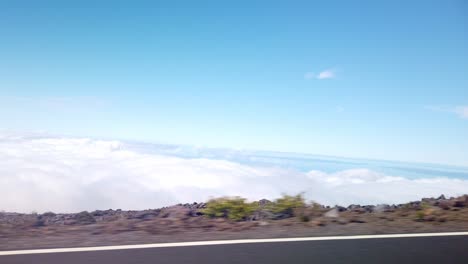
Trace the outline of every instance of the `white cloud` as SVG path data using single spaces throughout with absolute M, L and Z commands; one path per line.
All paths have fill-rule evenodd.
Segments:
M 335 72 L 332 70 L 325 70 L 321 72 L 317 74 L 316 74 L 312 72 L 307 72 L 304 74 L 304 78 L 308 80 L 311 79 L 320 79 L 318 80 L 326 79 L 330 79 L 335 77 Z
M 333 78 L 335 77 L 335 73 L 334 72 L 330 70 L 328 70 L 320 72 L 318 76 L 316 77 L 319 79 L 326 79 Z
M 468 106 L 459 106 L 454 109 L 454 112 L 459 115 L 460 118 L 468 119 Z
M 468 180 L 443 178 L 412 179 L 385 175 L 366 169 L 345 170 L 334 173 L 315 171 L 304 173 L 293 170 L 276 167 L 263 167 L 210 158 L 185 158 L 164 154 L 147 153 L 122 142 L 79 138 L 6 135 L 0 136 L 0 210 L 26 212 L 35 210 L 40 212 L 49 210 L 60 212 L 113 208 L 134 209 L 154 208 L 182 202 L 203 201 L 213 196 L 238 195 L 254 200 L 263 198 L 272 199 L 284 193 L 294 194 L 304 191 L 307 198 L 328 204 L 371 203 L 395 203 L 418 199 L 426 196 L 447 195 L 459 195 L 468 192 Z
M 468 119 L 468 106 L 458 106 L 454 107 L 440 106 L 428 106 L 427 109 L 434 111 L 442 112 L 446 112 L 453 113 L 457 115 L 461 118 L 464 119 Z

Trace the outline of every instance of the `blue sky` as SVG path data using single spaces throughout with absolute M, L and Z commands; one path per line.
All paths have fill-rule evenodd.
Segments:
M 151 1 L 88 1 L 71 4 L 63 1 L 1 1 L 0 9 L 0 128 L 21 131 L 47 131 L 51 133 L 219 147 L 308 153 L 341 156 L 468 165 L 468 5 L 461 1 L 282 1 L 236 1 L 229 3 L 218 1 L 173 1 L 166 3 Z

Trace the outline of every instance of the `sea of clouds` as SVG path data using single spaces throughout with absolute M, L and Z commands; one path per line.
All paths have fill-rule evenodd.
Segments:
M 0 134 L 0 210 L 20 212 L 44 211 L 65 212 L 100 209 L 139 209 L 154 208 L 176 204 L 205 201 L 211 197 L 226 196 L 241 196 L 253 200 L 265 198 L 274 199 L 283 193 L 294 194 L 304 192 L 307 199 L 330 205 L 358 203 L 363 204 L 400 203 L 443 194 L 450 196 L 456 196 L 468 193 L 468 180 L 444 177 L 434 177 L 411 179 L 396 175 L 386 175 L 363 167 L 329 172 L 314 170 L 304 172 L 289 167 L 248 164 L 225 159 L 222 155 L 212 155 L 208 158 L 178 155 L 174 155 L 169 152 L 150 152 L 141 150 L 142 143 L 137 144 L 119 141 L 39 135 L 23 135 L 8 133 Z

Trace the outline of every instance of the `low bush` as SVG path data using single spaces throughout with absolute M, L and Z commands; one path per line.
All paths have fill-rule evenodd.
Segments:
M 420 210 L 416 212 L 416 221 L 423 221 L 425 216 L 425 215 L 424 211 Z
M 223 197 L 209 200 L 206 205 L 206 209 L 203 209 L 203 213 L 209 217 L 222 217 L 227 218 L 234 221 L 238 221 L 245 220 L 254 212 L 257 207 L 256 203 L 250 203 L 246 202 L 246 199 L 239 197 Z
M 305 200 L 302 194 L 297 194 L 299 195 L 292 196 L 288 195 L 284 195 L 280 198 L 269 204 L 269 208 L 273 213 L 283 215 L 287 217 L 293 216 L 298 216 L 300 217 L 302 215 L 297 215 L 299 211 L 303 211 L 306 205 Z M 306 220 L 305 217 L 304 220 Z

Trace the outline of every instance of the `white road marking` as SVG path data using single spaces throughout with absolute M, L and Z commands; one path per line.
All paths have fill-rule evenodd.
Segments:
M 175 247 L 200 246 L 237 244 L 260 243 L 296 242 L 305 241 L 316 241 L 339 240 L 371 239 L 392 238 L 430 237 L 449 236 L 464 236 L 468 235 L 468 232 L 447 232 L 443 233 L 425 233 L 403 234 L 368 235 L 340 236 L 310 237 L 286 238 L 260 239 L 250 239 L 228 240 L 206 241 L 183 242 L 169 243 L 146 244 L 132 245 L 105 246 L 93 247 L 62 248 L 46 249 L 21 250 L 5 251 L 0 251 L 0 256 L 9 255 L 39 254 L 50 253 L 82 252 L 93 251 L 119 250 L 130 249 L 160 248 Z

